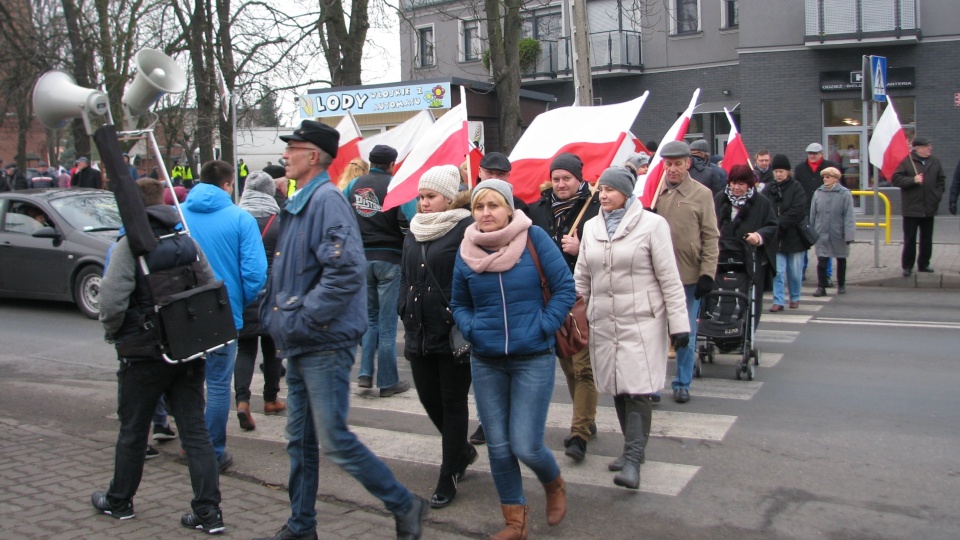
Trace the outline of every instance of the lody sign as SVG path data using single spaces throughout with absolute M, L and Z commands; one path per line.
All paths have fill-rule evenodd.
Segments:
M 430 84 L 413 84 L 377 87 L 373 88 L 355 87 L 351 89 L 340 88 L 309 91 L 298 98 L 300 117 L 306 119 L 331 116 L 341 116 L 349 112 L 356 114 L 415 111 L 427 109 L 451 109 L 450 92 L 450 83 L 434 83 Z

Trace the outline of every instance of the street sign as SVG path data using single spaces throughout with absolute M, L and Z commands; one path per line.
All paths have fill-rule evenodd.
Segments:
M 878 56 L 870 56 L 870 78 L 872 101 L 882 102 L 886 102 L 887 61 L 886 57 Z

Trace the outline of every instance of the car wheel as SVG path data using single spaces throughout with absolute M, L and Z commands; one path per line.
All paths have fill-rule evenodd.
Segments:
M 101 277 L 102 271 L 99 267 L 93 266 L 85 266 L 78 274 L 74 283 L 74 299 L 80 310 L 85 316 L 92 319 L 96 319 L 99 317 L 100 307 L 99 301 Z

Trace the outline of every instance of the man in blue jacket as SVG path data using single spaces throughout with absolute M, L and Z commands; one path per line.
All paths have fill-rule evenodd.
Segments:
M 257 222 L 250 213 L 234 205 L 232 200 L 235 178 L 233 167 L 224 161 L 215 160 L 207 163 L 201 169 L 199 182 L 190 192 L 182 208 L 190 233 L 205 253 L 218 279 L 226 283 L 236 329 L 243 328 L 243 308 L 255 299 L 266 281 L 267 261 Z M 230 411 L 232 379 L 237 350 L 236 340 L 207 355 L 206 372 L 207 400 L 205 414 L 206 423 L 218 460 L 220 471 L 226 470 L 233 461 L 232 455 L 226 451 L 226 428 Z
M 262 325 L 269 331 L 278 349 L 278 356 L 287 358 L 287 450 L 290 458 L 289 493 L 292 514 L 273 540 L 317 539 L 315 503 L 319 480 L 319 450 L 382 501 L 395 518 L 397 539 L 411 540 L 420 538 L 428 503 L 398 482 L 389 468 L 348 430 L 347 419 L 350 395 L 350 374 L 358 344 L 367 329 L 366 258 L 354 211 L 341 191 L 332 183 L 327 169 L 338 151 L 339 132 L 323 123 L 305 120 L 291 135 L 279 137 L 288 144 L 282 158 L 286 159 L 286 177 L 298 179 L 299 190 L 290 197 L 280 218 L 281 227 L 268 290 L 260 308 Z

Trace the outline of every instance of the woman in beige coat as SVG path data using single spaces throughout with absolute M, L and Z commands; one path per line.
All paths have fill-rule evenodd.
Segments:
M 611 471 L 621 471 L 614 478 L 614 484 L 632 489 L 639 489 L 639 467 L 643 460 L 652 417 L 650 396 L 663 388 L 666 376 L 668 337 L 677 349 L 686 346 L 690 338 L 685 296 L 676 263 L 668 224 L 661 216 L 643 209 L 633 196 L 635 177 L 625 168 L 612 167 L 603 172 L 598 182 L 602 213 L 585 224 L 575 275 L 576 289 L 586 300 L 590 331 L 589 344 L 597 390 L 614 395 L 617 414 L 625 439 L 623 455 L 609 465 Z

